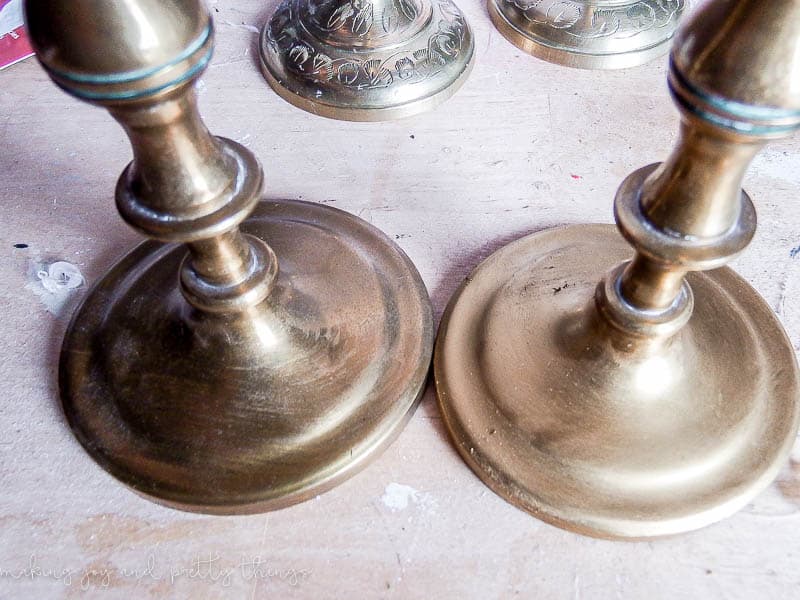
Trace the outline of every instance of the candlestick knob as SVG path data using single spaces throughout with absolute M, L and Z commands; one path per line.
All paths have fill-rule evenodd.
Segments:
M 432 345 L 432 314 L 427 294 L 416 270 L 400 249 L 374 227 L 342 211 L 304 202 L 260 202 L 264 178 L 258 159 L 239 143 L 210 135 L 197 112 L 194 84 L 212 57 L 213 27 L 202 0 L 73 0 L 67 3 L 27 0 L 27 22 L 39 60 L 53 80 L 69 94 L 106 108 L 124 126 L 135 157 L 119 178 L 115 199 L 122 218 L 150 238 L 119 262 L 91 289 L 68 329 L 62 351 L 59 380 L 64 412 L 75 435 L 95 460 L 123 482 L 152 499 L 177 508 L 215 513 L 242 513 L 278 508 L 318 494 L 359 470 L 397 435 L 412 413 L 424 386 Z
M 669 86 L 681 114 L 680 137 L 667 161 L 637 170 L 622 183 L 615 201 L 615 215 L 622 238 L 607 225 L 574 226 L 528 236 L 501 249 L 479 266 L 455 295 L 443 319 L 434 360 L 438 395 L 448 429 L 463 457 L 491 488 L 513 503 L 550 522 L 583 533 L 606 537 L 639 538 L 672 534 L 698 528 L 728 516 L 746 504 L 776 476 L 796 437 L 800 415 L 798 369 L 794 351 L 773 311 L 748 284 L 723 264 L 745 248 L 756 229 L 755 208 L 740 186 L 748 164 L 765 143 L 800 128 L 800 4 L 791 0 L 773 2 L 767 14 L 758 0 L 719 0 L 704 4 L 678 33 L 671 55 Z M 633 258 L 625 240 L 636 248 Z

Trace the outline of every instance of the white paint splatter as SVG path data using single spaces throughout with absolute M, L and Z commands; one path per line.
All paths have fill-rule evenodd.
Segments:
M 37 295 L 48 311 L 57 316 L 62 312 L 69 299 L 75 291 L 84 285 L 85 280 L 77 265 L 64 261 L 59 261 L 48 264 L 38 265 L 34 270 L 34 278 L 25 287 Z
M 72 290 L 81 286 L 84 282 L 83 277 L 78 267 L 71 263 L 64 261 L 58 261 L 49 265 L 46 270 L 42 269 L 37 272 L 37 276 L 46 290 L 52 293 L 57 293 L 63 290 Z
M 436 504 L 430 495 L 419 491 L 410 486 L 392 482 L 386 486 L 384 493 L 381 499 L 384 505 L 394 512 L 405 510 L 411 503 L 428 508 Z
M 260 34 L 260 29 L 256 26 L 243 23 L 240 24 L 234 23 L 228 20 L 220 20 L 220 22 L 226 25 L 237 28 L 243 29 L 256 34 Z
M 795 462 L 800 463 L 800 436 L 795 441 L 790 454 L 790 459 Z

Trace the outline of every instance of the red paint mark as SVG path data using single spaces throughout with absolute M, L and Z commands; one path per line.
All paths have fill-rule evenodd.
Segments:
M 575 180 L 579 180 L 582 179 L 582 176 L 574 174 L 571 174 L 571 178 Z

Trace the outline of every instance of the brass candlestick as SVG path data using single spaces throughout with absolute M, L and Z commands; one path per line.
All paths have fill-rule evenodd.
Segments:
M 616 197 L 615 214 L 620 232 L 635 249 L 635 256 L 610 225 L 571 226 L 525 237 L 495 252 L 470 275 L 449 305 L 441 326 L 434 357 L 437 392 L 448 430 L 465 461 L 499 495 L 548 522 L 582 533 L 606 537 L 637 538 L 672 534 L 698 528 L 733 514 L 774 479 L 792 447 L 798 428 L 798 370 L 793 348 L 770 307 L 744 280 L 722 265 L 747 246 L 756 228 L 755 209 L 740 185 L 747 166 L 766 141 L 784 136 L 800 127 L 800 81 L 796 58 L 800 53 L 800 2 L 775 0 L 766 13 L 758 0 L 720 0 L 705 4 L 678 34 L 671 56 L 669 86 L 682 117 L 679 142 L 666 162 L 635 171 L 623 182 Z M 607 273 L 598 286 L 597 275 Z
M 295 106 L 324 117 L 355 121 L 378 121 L 405 117 L 433 108 L 451 96 L 462 84 L 473 66 L 474 44 L 471 31 L 462 13 L 451 0 L 283 0 L 262 31 L 260 47 L 262 70 L 268 82 L 279 95 Z
M 504 37 L 521 49 L 539 58 L 566 66 L 593 69 L 611 69 L 632 67 L 649 61 L 667 52 L 674 33 L 686 5 L 686 0 L 488 0 L 488 9 L 493 22 Z
M 262 168 L 249 150 L 229 140 L 211 136 L 197 113 L 194 84 L 211 58 L 213 27 L 202 0 L 76 0 L 62 3 L 27 0 L 27 22 L 40 61 L 56 83 L 72 95 L 107 108 L 127 131 L 135 157 L 118 182 L 116 197 L 120 213 L 129 224 L 158 241 L 145 242 L 114 266 L 91 290 L 69 327 L 61 355 L 60 386 L 65 414 L 76 436 L 96 461 L 134 490 L 173 507 L 215 513 L 239 513 L 278 508 L 320 493 L 361 468 L 395 437 L 412 413 L 426 380 L 433 338 L 431 308 L 421 278 L 403 252 L 374 227 L 342 211 L 304 202 L 259 202 L 263 184 Z

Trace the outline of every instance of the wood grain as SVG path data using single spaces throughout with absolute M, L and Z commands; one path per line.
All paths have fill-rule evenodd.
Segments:
M 34 292 L 40 267 L 60 259 L 78 265 L 89 285 L 139 239 L 116 215 L 111 198 L 116 178 L 131 156 L 126 139 L 107 113 L 72 100 L 54 87 L 32 59 L 0 73 L 0 340 L 0 383 L 0 598 L 142 598 L 146 597 L 257 598 L 795 598 L 800 595 L 800 451 L 775 484 L 738 515 L 704 531 L 651 543 L 615 543 L 583 538 L 546 525 L 508 505 L 485 488 L 454 453 L 443 430 L 431 390 L 401 438 L 365 472 L 313 501 L 268 515 L 216 519 L 159 508 L 124 489 L 91 461 L 68 431 L 59 409 L 55 378 L 58 350 L 71 309 L 86 289 L 85 284 L 53 315 Z M 269 196 L 325 202 L 363 217 L 392 236 L 416 263 L 431 293 L 438 318 L 458 284 L 479 261 L 501 245 L 524 234 L 558 224 L 612 221 L 611 202 L 618 183 L 632 169 L 665 158 L 675 137 L 677 117 L 665 87 L 665 60 L 621 72 L 590 72 L 558 68 L 520 53 L 492 29 L 482 1 L 460 0 L 477 38 L 477 63 L 471 78 L 451 100 L 434 112 L 398 122 L 362 124 L 329 121 L 303 113 L 280 100 L 264 83 L 255 63 L 256 32 L 274 7 L 274 0 L 212 1 L 219 44 L 201 89 L 201 107 L 212 132 L 246 143 L 264 162 Z M 800 138 L 773 144 L 757 159 L 745 183 L 759 210 L 760 228 L 755 240 L 733 266 L 767 298 L 800 348 Z M 39 571 L 25 573 L 33 556 Z

